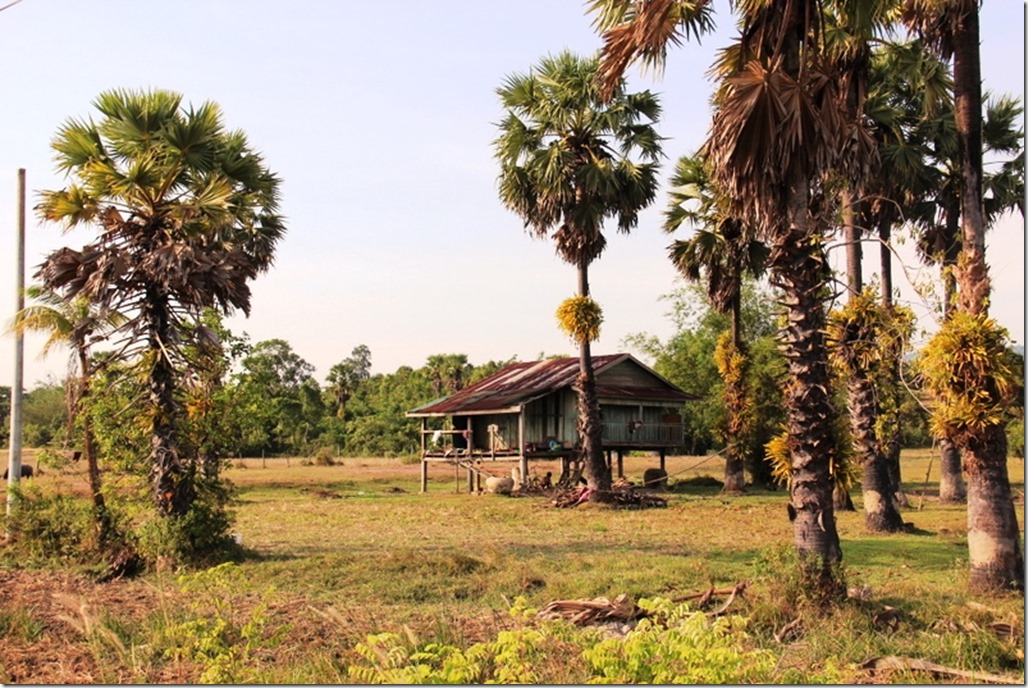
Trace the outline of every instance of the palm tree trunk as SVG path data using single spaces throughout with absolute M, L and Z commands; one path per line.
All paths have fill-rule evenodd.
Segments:
M 585 473 L 590 493 L 590 502 L 610 502 L 612 498 L 611 488 L 612 482 L 611 475 L 604 458 L 602 446 L 602 426 L 600 420 L 600 411 L 596 391 L 595 377 L 592 365 L 590 341 L 584 338 L 580 343 L 579 372 L 575 386 L 578 399 L 578 433 L 581 440 L 581 454 L 584 460 Z M 583 260 L 578 267 L 579 296 L 589 296 L 588 265 Z
M 741 449 L 746 433 L 746 401 L 745 374 L 747 363 L 747 355 L 741 339 L 739 326 L 741 305 L 738 293 L 733 299 L 730 307 L 731 323 L 730 338 L 727 343 L 730 349 L 720 352 L 719 367 L 725 368 L 720 371 L 725 385 L 723 396 L 726 414 L 726 440 L 724 481 L 722 491 L 728 493 L 741 493 L 745 491 L 744 457 Z M 725 340 L 721 340 L 718 344 L 719 348 Z
M 783 346 L 790 378 L 784 392 L 791 463 L 790 501 L 788 511 L 794 527 L 794 545 L 802 561 L 811 591 L 830 597 L 843 594 L 845 589 L 838 579 L 835 564 L 841 561 L 842 553 L 834 516 L 832 467 L 837 449 L 833 426 L 837 416 L 830 397 L 831 377 L 825 339 L 826 321 L 823 298 L 827 267 L 822 245 L 811 232 L 809 206 L 810 177 L 807 170 L 797 163 L 790 171 L 784 214 L 772 228 L 768 243 L 771 278 L 781 290 L 786 319 L 783 337 Z M 800 47 L 806 20 L 802 3 L 797 3 L 789 20 L 791 26 L 783 44 L 783 67 L 790 76 L 798 78 L 800 70 Z
M 892 491 L 899 507 L 909 507 L 909 501 L 902 487 L 902 479 L 900 458 L 901 448 L 900 434 L 902 425 L 899 411 L 900 399 L 899 385 L 901 360 L 898 356 L 883 361 L 882 377 L 886 381 L 883 388 L 878 390 L 879 395 L 888 395 L 891 407 L 896 415 L 894 422 L 887 424 L 887 433 L 879 438 L 881 452 L 884 457 Z M 882 210 L 878 225 L 881 281 L 881 305 L 890 312 L 894 307 L 893 294 L 891 231 L 896 211 L 890 206 Z
M 1012 497 L 1006 461 L 996 461 L 997 456 L 1006 456 L 1007 444 L 1005 428 L 991 425 L 982 435 L 981 441 L 963 446 L 963 455 L 968 475 L 968 540 L 971 588 L 975 590 L 996 591 L 1015 589 L 1023 591 L 1025 583 L 1024 561 L 1020 546 L 1021 536 Z
M 904 524 L 894 497 L 894 490 L 888 471 L 888 466 L 876 434 L 877 412 L 876 391 L 865 371 L 852 369 L 848 385 L 852 436 L 857 459 L 863 467 L 862 490 L 866 527 L 873 532 L 897 532 L 902 530 Z
M 991 289 L 985 258 L 985 225 L 982 202 L 982 111 L 978 2 L 965 0 L 956 12 L 954 36 L 954 109 L 961 164 L 961 204 L 962 254 L 957 266 L 958 310 L 973 315 L 986 314 Z M 1024 562 L 1020 547 L 1020 533 L 1014 508 L 1007 470 L 1005 422 L 1000 422 L 960 438 L 959 443 L 968 476 L 968 536 L 971 587 L 977 589 L 1024 589 Z
M 99 541 L 101 548 L 105 547 L 110 538 L 112 526 L 102 490 L 101 477 L 90 415 L 87 408 L 82 414 L 83 434 L 83 451 L 87 464 L 88 478 L 93 504 L 93 513 Z M 81 378 L 77 402 L 78 409 L 83 409 L 83 402 L 88 398 L 90 391 L 90 378 L 89 357 L 84 347 L 78 347 L 78 355 Z
M 788 226 L 778 230 L 770 243 L 770 263 L 772 279 L 781 290 L 786 317 L 783 345 L 790 377 L 785 393 L 791 462 L 791 479 L 789 513 L 794 526 L 794 544 L 812 578 L 811 584 L 819 586 L 825 594 L 834 594 L 839 588 L 833 565 L 843 558 L 834 516 L 832 465 L 837 451 L 833 427 L 836 416 L 830 397 L 831 379 L 825 340 L 826 318 L 821 294 L 825 287 L 825 259 L 820 244 L 812 240 L 808 228 L 808 180 L 804 173 L 795 174 L 789 193 Z
M 862 493 L 866 527 L 873 532 L 896 532 L 902 529 L 903 524 L 894 496 L 895 490 L 891 483 L 887 456 L 881 450 L 882 445 L 877 435 L 879 408 L 876 389 L 868 366 L 856 356 L 847 356 L 847 365 L 849 376 L 847 387 L 851 431 L 856 460 L 862 467 Z M 848 188 L 843 195 L 843 216 L 847 253 L 847 280 L 851 304 L 855 303 L 864 288 L 862 277 L 860 231 L 855 222 L 855 212 L 852 205 L 855 194 Z M 875 325 L 848 329 L 841 345 L 845 349 L 853 346 L 856 338 L 877 338 L 880 334 L 874 331 Z
M 151 429 L 150 475 L 155 500 L 159 513 L 164 516 L 181 516 L 188 512 L 191 502 L 191 493 L 178 451 L 177 442 L 178 423 L 181 411 L 175 393 L 175 371 L 167 355 L 166 344 L 171 334 L 170 319 L 166 297 L 155 288 L 151 287 L 147 291 L 146 303 L 149 332 L 148 344 L 151 360 L 148 378 L 149 400 L 153 413 Z
M 967 502 L 967 490 L 962 471 L 962 460 L 959 450 L 953 441 L 945 437 L 939 440 L 940 464 L 940 478 L 939 497 L 940 503 L 949 504 L 957 504 Z
M 956 285 L 954 276 L 960 251 L 959 228 L 959 199 L 953 197 L 947 201 L 945 215 L 945 229 L 942 233 L 942 245 L 943 315 L 944 322 L 955 310 Z M 940 502 L 949 504 L 964 503 L 967 499 L 967 487 L 963 476 L 961 455 L 959 450 L 950 438 L 942 437 L 939 442 L 940 464 Z

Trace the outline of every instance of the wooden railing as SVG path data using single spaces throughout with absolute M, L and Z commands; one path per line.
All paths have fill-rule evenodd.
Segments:
M 628 445 L 681 446 L 684 442 L 684 429 L 682 424 L 636 423 L 603 423 L 602 428 L 602 438 L 604 442 Z

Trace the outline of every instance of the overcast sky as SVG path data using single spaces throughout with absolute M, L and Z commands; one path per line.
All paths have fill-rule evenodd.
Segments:
M 392 2 L 228 0 L 129 1 L 125 0 L 26 0 L 0 13 L 3 107 L 0 111 L 0 321 L 6 329 L 14 313 L 17 168 L 27 168 L 30 207 L 39 190 L 61 188 L 65 180 L 54 172 L 49 142 L 63 120 L 92 116 L 95 96 L 110 88 L 159 88 L 179 91 L 189 103 L 219 102 L 228 127 L 242 129 L 281 179 L 288 232 L 278 247 L 274 268 L 253 284 L 252 315 L 229 318 L 229 328 L 256 341 L 281 337 L 316 368 L 319 381 L 359 343 L 371 347 L 373 372 L 391 372 L 403 364 L 419 368 L 432 353 L 465 353 L 473 363 L 575 351 L 556 325 L 554 309 L 576 290 L 575 270 L 557 259 L 551 243 L 528 238 L 519 219 L 498 202 L 492 144 L 502 112 L 495 91 L 508 73 L 528 71 L 544 55 L 568 49 L 586 56 L 601 45 L 580 0 L 396 0 Z M 629 237 L 611 234 L 607 250 L 591 270 L 593 294 L 605 311 L 605 322 L 594 353 L 618 352 L 626 335 L 644 332 L 667 338 L 673 330 L 660 297 L 677 286 L 665 249 L 671 239 L 660 230 L 664 193 Z M 650 89 L 662 95 L 667 178 L 677 158 L 698 148 L 708 128 L 710 83 L 705 76 L 716 48 L 726 45 L 733 27 L 724 1 L 717 34 L 672 51 L 663 78 L 631 71 L 630 90 Z M 987 0 L 982 11 L 982 54 L 985 88 L 1024 97 L 1024 5 L 1012 0 Z M 1019 344 L 1024 342 L 1024 223 L 1020 216 L 1005 219 L 990 235 L 988 255 L 995 287 L 992 312 Z M 48 253 L 61 246 L 79 247 L 91 237 L 85 231 L 63 235 L 57 226 L 42 224 L 30 212 L 26 251 L 29 276 Z M 40 337 L 26 339 L 26 388 L 64 374 L 68 356 L 59 352 L 39 360 Z M 0 337 L 0 385 L 12 384 L 14 339 Z M 898 274 L 904 296 L 931 329 L 929 313 Z M 937 277 L 909 258 L 909 276 L 924 282 Z M 876 249 L 868 246 L 866 272 L 877 272 Z

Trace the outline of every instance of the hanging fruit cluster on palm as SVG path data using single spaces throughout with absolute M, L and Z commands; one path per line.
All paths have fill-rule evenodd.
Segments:
M 602 310 L 598 304 L 588 296 L 574 296 L 563 301 L 557 309 L 556 316 L 561 329 L 578 344 L 594 341 L 599 337 L 600 327 L 603 319 Z

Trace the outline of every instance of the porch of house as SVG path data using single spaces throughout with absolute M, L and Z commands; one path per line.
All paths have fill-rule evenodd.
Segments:
M 429 465 L 444 463 L 466 472 L 468 491 L 481 490 L 482 475 L 509 475 L 508 465 L 517 464 L 521 477 L 530 475 L 530 461 L 560 461 L 561 472 L 557 481 L 567 479 L 580 469 L 576 446 L 571 445 L 552 435 L 536 437 L 526 431 L 522 416 L 518 415 L 518 442 L 506 443 L 497 423 L 487 424 L 484 439 L 475 432 L 475 423 L 468 422 L 463 429 L 430 429 L 423 418 L 422 427 L 421 492 L 427 492 Z M 679 416 L 672 414 L 659 423 L 625 422 L 607 422 L 602 424 L 602 442 L 608 468 L 615 479 L 624 477 L 624 455 L 630 451 L 650 451 L 659 453 L 659 467 L 666 471 L 666 456 L 671 450 L 685 445 L 684 428 Z

